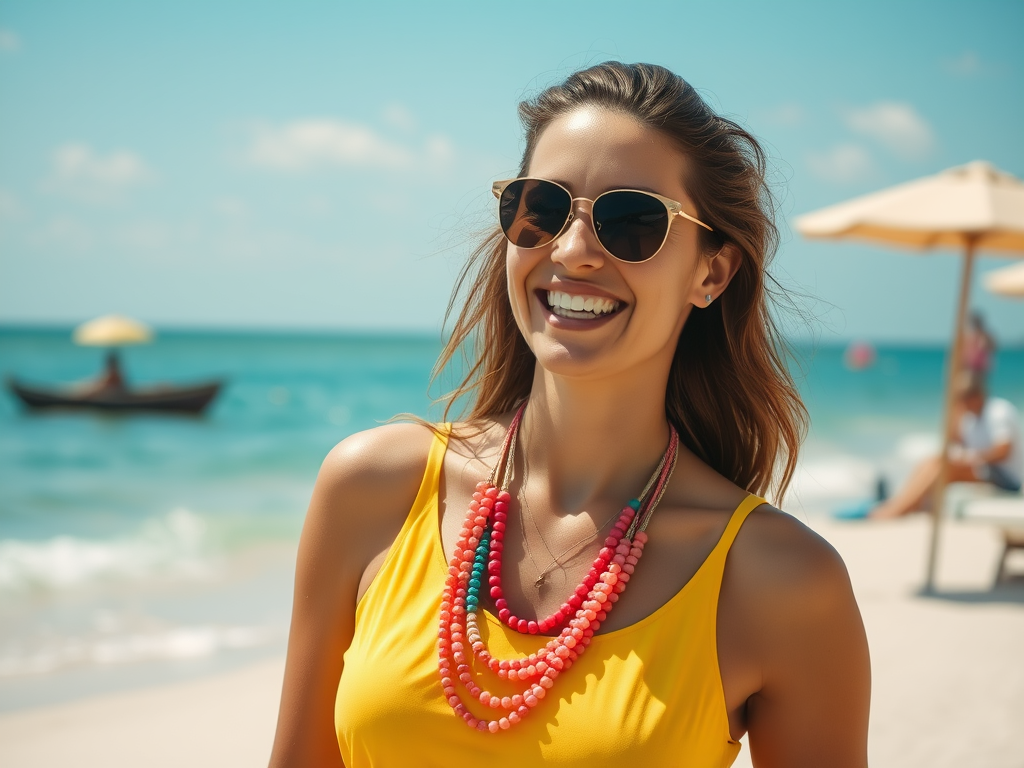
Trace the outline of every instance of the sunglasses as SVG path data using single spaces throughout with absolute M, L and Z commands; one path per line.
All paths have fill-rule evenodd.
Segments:
M 667 239 L 671 224 L 678 215 L 712 232 L 711 227 L 683 211 L 681 203 L 653 193 L 627 189 L 604 192 L 592 201 L 586 198 L 573 198 L 570 192 L 558 183 L 537 178 L 519 178 L 494 182 L 491 190 L 499 202 L 499 221 L 506 238 L 518 248 L 531 249 L 548 245 L 562 234 L 575 217 L 574 202 L 581 201 L 592 202 L 592 222 L 597 239 L 609 255 L 623 262 L 638 263 L 652 259 L 661 249 Z

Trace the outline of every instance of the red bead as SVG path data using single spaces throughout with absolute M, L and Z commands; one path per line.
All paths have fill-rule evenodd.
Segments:
M 504 598 L 500 598 L 495 602 L 495 606 L 499 611 L 507 608 L 507 602 Z
M 500 491 L 497 496 L 497 500 L 507 503 L 511 500 L 510 494 L 506 491 Z
M 498 617 L 501 622 L 508 623 L 511 613 L 507 608 L 503 608 L 498 611 Z
M 537 621 L 528 621 L 527 624 L 527 631 L 531 634 L 535 634 L 539 631 L 539 627 Z
M 490 589 L 490 595 L 493 599 L 502 598 L 503 594 L 501 587 L 495 586 Z
M 524 619 L 519 619 L 517 623 L 516 628 L 518 631 L 523 633 L 528 632 L 528 621 Z

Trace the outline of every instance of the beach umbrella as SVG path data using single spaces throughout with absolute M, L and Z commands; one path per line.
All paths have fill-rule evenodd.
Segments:
M 77 344 L 89 346 L 101 346 L 108 347 L 147 343 L 153 339 L 154 334 L 150 327 L 138 321 L 120 315 L 107 315 L 81 324 L 73 331 L 73 339 Z
M 795 222 L 797 231 L 809 238 L 854 239 L 923 251 L 938 248 L 954 248 L 963 251 L 963 258 L 952 346 L 947 374 L 942 455 L 946 457 L 953 434 L 954 383 L 960 366 L 962 336 L 976 252 L 981 249 L 1012 257 L 1024 258 L 1024 182 L 984 161 L 977 161 L 927 177 L 863 196 L 798 217 Z M 925 589 L 933 589 L 942 503 L 946 482 L 945 468 L 936 486 Z
M 989 273 L 984 277 L 984 285 L 991 292 L 1002 296 L 1024 298 L 1024 264 L 1017 264 L 1009 267 L 1000 269 Z

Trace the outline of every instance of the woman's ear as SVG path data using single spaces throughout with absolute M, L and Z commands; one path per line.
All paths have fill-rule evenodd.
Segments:
M 739 269 L 742 259 L 742 255 L 738 248 L 732 243 L 725 243 L 715 254 L 709 257 L 704 257 L 706 272 L 703 281 L 694 287 L 698 295 L 693 298 L 692 303 L 698 307 L 705 307 L 709 305 L 723 293 L 731 280 Z

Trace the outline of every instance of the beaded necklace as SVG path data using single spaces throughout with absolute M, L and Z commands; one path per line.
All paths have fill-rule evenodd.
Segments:
M 438 669 L 445 698 L 458 716 L 476 730 L 495 733 L 518 724 L 546 695 L 561 672 L 566 671 L 585 650 L 626 587 L 648 540 L 645 530 L 666 489 L 677 460 L 679 436 L 671 425 L 668 447 L 643 492 L 624 507 L 587 575 L 556 612 L 540 621 L 520 618 L 512 613 L 503 595 L 501 580 L 503 541 L 511 496 L 508 490 L 513 472 L 516 439 L 526 405 L 525 401 L 518 409 L 505 436 L 499 458 L 489 478 L 477 484 L 452 557 L 441 600 L 438 640 Z M 496 659 L 488 651 L 479 630 L 478 609 L 485 576 L 500 620 L 521 633 L 538 634 L 560 629 L 559 634 L 526 658 Z M 470 664 L 473 657 L 501 679 L 526 682 L 522 693 L 498 697 L 475 683 Z M 495 710 L 496 719 L 478 718 L 465 706 L 456 688 L 460 684 L 485 706 Z

